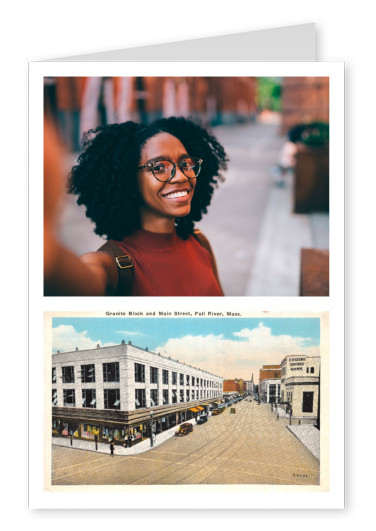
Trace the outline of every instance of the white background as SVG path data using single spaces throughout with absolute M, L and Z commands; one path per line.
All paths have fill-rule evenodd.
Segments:
M 375 183 L 374 130 L 374 94 L 375 72 L 373 52 L 375 48 L 374 21 L 370 3 L 363 0 L 347 6 L 343 2 L 322 0 L 311 2 L 270 0 L 264 3 L 235 0 L 191 0 L 185 3 L 168 0 L 136 2 L 92 0 L 88 3 L 68 0 L 61 4 L 35 0 L 29 3 L 23 2 L 6 3 L 2 10 L 1 141 L 2 165 L 2 297 L 4 309 L 2 319 L 2 370 L 2 483 L 5 488 L 2 519 L 17 526 L 62 529 L 68 526 L 111 527 L 177 526 L 186 529 L 190 526 L 226 528 L 241 525 L 285 528 L 302 524 L 308 531 L 335 519 L 335 524 L 348 529 L 374 521 L 372 507 L 374 500 L 374 413 L 372 405 L 372 365 L 374 352 L 373 327 L 374 267 L 371 252 L 373 241 Z M 345 511 L 259 511 L 213 512 L 160 513 L 153 511 L 140 513 L 102 512 L 32 512 L 26 509 L 27 486 L 26 423 L 27 377 L 26 292 L 27 198 L 26 193 L 27 157 L 27 61 L 150 44 L 312 22 L 317 24 L 317 59 L 322 60 L 345 60 L 347 65 L 347 89 L 346 100 L 347 122 L 346 144 L 347 182 L 347 250 L 346 254 L 347 274 L 347 460 L 347 507 Z

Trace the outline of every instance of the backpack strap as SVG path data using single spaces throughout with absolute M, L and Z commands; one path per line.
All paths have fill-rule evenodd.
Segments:
M 117 288 L 115 292 L 110 294 L 116 296 L 130 296 L 132 291 L 132 285 L 134 269 L 134 264 L 130 255 L 125 255 L 123 250 L 116 244 L 112 241 L 108 241 L 97 250 L 99 252 L 106 252 L 112 256 L 115 260 L 119 275 L 119 280 Z
M 219 286 L 223 296 L 223 294 L 224 294 L 221 286 L 217 269 L 216 262 L 212 249 L 208 240 L 204 235 L 199 229 L 194 229 L 194 231 L 193 235 L 196 239 L 201 245 L 203 247 L 209 252 L 213 269 L 214 275 L 217 281 Z

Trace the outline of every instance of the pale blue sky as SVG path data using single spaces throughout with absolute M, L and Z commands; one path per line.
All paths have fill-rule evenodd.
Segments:
M 320 333 L 320 318 L 314 318 L 171 318 L 135 318 L 131 317 L 117 318 L 105 318 L 55 317 L 53 321 L 52 341 L 54 354 L 57 350 L 61 352 L 95 348 L 98 343 L 103 346 L 120 344 L 122 340 L 130 341 L 136 346 L 159 352 L 227 378 L 238 378 L 250 379 L 252 372 L 258 380 L 258 372 L 263 364 L 279 364 L 286 354 L 296 354 L 319 355 Z

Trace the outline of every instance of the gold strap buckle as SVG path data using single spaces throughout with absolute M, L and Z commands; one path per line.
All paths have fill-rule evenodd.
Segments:
M 133 262 L 130 256 L 128 255 L 124 255 L 122 256 L 116 257 L 116 262 L 119 268 L 124 269 L 133 267 Z M 121 265 L 120 261 L 119 260 L 121 259 L 129 259 L 127 260 L 131 262 L 126 265 Z

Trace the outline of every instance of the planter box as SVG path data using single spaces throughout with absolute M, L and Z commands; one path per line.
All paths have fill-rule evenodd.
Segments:
M 329 212 L 329 147 L 312 147 L 301 144 L 297 144 L 297 150 L 294 185 L 294 212 L 299 213 L 322 212 Z
M 301 265 L 300 288 L 300 296 L 329 296 L 329 250 L 309 249 L 301 249 Z

